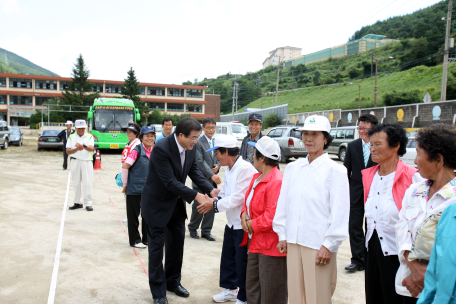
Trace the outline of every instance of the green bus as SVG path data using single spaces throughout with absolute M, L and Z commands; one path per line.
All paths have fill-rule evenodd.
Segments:
M 94 137 L 95 145 L 97 145 L 99 149 L 123 149 L 128 142 L 126 131 L 129 122 L 138 122 L 140 118 L 139 110 L 135 108 L 133 101 L 129 99 L 109 98 L 99 98 L 94 100 L 94 104 L 90 109 L 88 113 L 88 121 L 89 131 Z

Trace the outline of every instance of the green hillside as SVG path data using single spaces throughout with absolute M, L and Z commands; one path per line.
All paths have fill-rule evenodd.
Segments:
M 290 103 L 289 112 L 301 112 L 304 104 L 308 107 L 318 110 L 320 105 L 327 104 L 325 93 L 343 85 L 335 85 L 328 88 L 316 89 L 325 85 L 358 81 L 362 84 L 366 102 L 362 106 L 373 106 L 374 81 L 371 77 L 371 55 L 370 51 L 374 51 L 375 57 L 380 59 L 378 69 L 384 84 L 382 93 L 396 90 L 400 92 L 413 89 L 423 90 L 429 87 L 435 87 L 433 99 L 440 95 L 440 80 L 434 79 L 425 79 L 418 85 L 411 84 L 406 86 L 400 84 L 394 85 L 388 81 L 390 74 L 400 75 L 400 71 L 407 70 L 417 66 L 434 67 L 443 61 L 442 52 L 444 44 L 445 22 L 441 21 L 442 16 L 446 16 L 447 2 L 441 1 L 429 7 L 404 16 L 393 17 L 383 21 L 379 21 L 372 25 L 363 27 L 352 36 L 350 40 L 358 39 L 366 34 L 374 34 L 385 35 L 389 38 L 397 38 L 401 41 L 361 53 L 340 58 L 331 58 L 327 60 L 306 65 L 302 64 L 286 68 L 280 67 L 279 91 L 301 88 L 309 88 L 308 93 L 279 93 L 280 103 Z M 258 71 L 236 76 L 236 81 L 239 85 L 238 103 L 239 108 L 250 107 L 258 107 L 261 93 L 275 92 L 277 79 L 277 67 L 272 66 Z M 229 73 L 213 79 L 205 79 L 196 84 L 209 86 L 207 92 L 221 94 L 221 113 L 231 113 L 234 77 Z M 342 94 L 328 103 L 333 103 L 332 108 L 346 108 L 358 94 L 357 86 L 352 86 L 353 94 L 349 95 Z M 313 101 L 308 101 L 288 99 L 288 96 L 300 96 L 300 94 L 310 94 L 315 90 L 324 94 L 312 95 Z M 432 77 L 425 73 L 421 77 Z M 265 107 L 272 104 L 264 104 Z
M 35 75 L 58 76 L 60 76 L 52 72 L 39 66 L 20 56 L 14 53 L 8 51 L 4 49 L 0 48 L 0 72 L 9 73 L 28 74 Z

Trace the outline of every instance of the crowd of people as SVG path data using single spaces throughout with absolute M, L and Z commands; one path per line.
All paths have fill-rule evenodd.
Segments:
M 453 303 L 456 289 L 456 246 L 454 240 L 456 219 L 456 132 L 453 126 L 437 124 L 421 129 L 416 136 L 417 148 L 416 167 L 407 165 L 399 159 L 405 154 L 408 140 L 405 130 L 398 124 L 379 123 L 375 115 L 365 114 L 358 118 L 359 139 L 349 142 L 343 166 L 333 161 L 324 150 L 333 142 L 330 122 L 326 117 L 315 115 L 307 117 L 304 126 L 299 128 L 308 155 L 289 164 L 282 175 L 279 169 L 280 148 L 277 142 L 261 133 L 262 116 L 253 113 L 249 117 L 249 132 L 239 149 L 235 136 L 219 134 L 214 138 L 217 122 L 212 118 L 204 119 L 202 125 L 191 117 L 181 118 L 173 133 L 173 120 L 167 117 L 162 124 L 167 133 L 157 138 L 154 128 L 130 123 L 126 131 L 129 141 L 122 154 L 122 179 L 126 202 L 130 246 L 149 249 L 149 284 L 154 303 L 167 304 L 166 292 L 170 291 L 181 297 L 188 297 L 191 293 L 180 284 L 185 234 L 186 202 L 193 205 L 188 227 L 191 238 L 200 239 L 197 229 L 201 229 L 201 237 L 209 241 L 216 241 L 211 233 L 216 213 L 225 212 L 226 218 L 221 255 L 219 282 L 222 291 L 212 297 L 214 302 L 234 301 L 238 304 L 330 303 L 337 284 L 337 251 L 349 233 L 352 257 L 351 264 L 344 268 L 349 272 L 365 271 L 365 289 L 366 303 Z M 76 121 L 76 133 L 71 134 L 71 128 L 61 135 L 66 141 L 66 151 L 72 158 L 72 175 L 75 194 L 73 209 L 81 208 L 80 199 L 91 212 L 91 190 L 80 195 L 81 176 L 91 175 L 92 167 L 87 164 L 94 150 L 92 137 L 85 132 L 85 121 Z M 223 181 L 218 175 L 221 167 L 226 167 Z M 192 189 L 184 185 L 188 176 L 192 181 Z

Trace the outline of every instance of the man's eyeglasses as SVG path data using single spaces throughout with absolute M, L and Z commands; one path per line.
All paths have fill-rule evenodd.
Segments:
M 191 139 L 193 142 L 197 142 L 199 138 L 200 137 L 195 136 L 197 137 L 185 137 Z
M 360 131 L 366 132 L 370 130 L 370 128 L 362 128 L 358 127 L 356 128 Z
M 205 127 L 205 129 L 210 130 L 215 130 L 215 127 Z

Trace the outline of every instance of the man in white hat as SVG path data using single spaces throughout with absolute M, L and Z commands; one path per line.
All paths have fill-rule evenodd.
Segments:
M 63 166 L 63 170 L 66 170 L 67 168 L 67 163 L 68 155 L 66 151 L 66 146 L 69 136 L 75 132 L 72 128 L 73 124 L 72 121 L 68 120 L 65 124 L 66 128 L 59 133 L 58 136 L 63 143 L 63 159 L 64 157 Z
M 79 208 L 83 208 L 84 203 L 87 211 L 93 211 L 92 202 L 93 164 L 92 163 L 94 147 L 94 140 L 92 135 L 86 132 L 87 125 L 85 120 L 76 120 L 75 124 L 76 132 L 70 136 L 66 146 L 66 151 L 70 156 L 72 162 L 71 171 L 75 196 L 74 197 L 74 205 L 68 208 L 74 210 Z M 81 186 L 82 188 L 82 202 L 81 199 Z
M 240 215 L 245 201 L 245 196 L 253 176 L 257 172 L 253 165 L 246 161 L 239 155 L 240 149 L 236 146 L 237 140 L 233 135 L 219 135 L 215 140 L 214 147 L 205 152 L 210 152 L 214 150 L 214 154 L 221 166 L 227 166 L 225 173 L 225 179 L 217 198 L 214 198 L 213 202 L 207 202 L 203 203 L 197 208 L 199 212 L 204 214 L 212 210 L 216 213 L 226 211 L 227 223 L 225 228 L 220 268 L 220 287 L 225 288 L 221 293 L 213 296 L 213 301 L 218 302 L 235 301 L 237 300 L 236 304 L 242 304 L 246 303 L 246 290 L 245 286 L 247 263 L 247 246 L 239 246 L 242 242 L 244 234 L 242 227 Z

